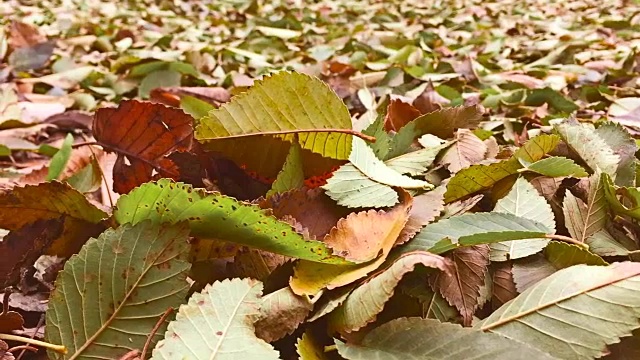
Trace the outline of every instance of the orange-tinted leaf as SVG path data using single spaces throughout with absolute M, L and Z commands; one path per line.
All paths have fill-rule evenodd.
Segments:
M 478 299 L 480 295 L 480 288 L 485 284 L 485 275 L 487 271 L 489 263 L 489 254 L 490 250 L 488 245 L 478 245 L 476 246 L 462 247 L 454 250 L 448 257 L 453 260 L 455 266 L 451 276 L 440 273 L 429 281 L 434 291 L 438 291 L 449 303 L 457 308 L 462 316 L 464 326 L 470 326 L 474 314 L 478 306 Z
M 413 105 L 420 112 L 424 114 L 439 110 L 445 105 L 449 105 L 450 100 L 440 95 L 435 89 L 432 82 L 430 80 L 427 86 L 423 92 L 414 100 Z
M 234 261 L 228 264 L 228 268 L 232 271 L 235 277 L 246 278 L 253 278 L 264 282 L 267 278 L 275 269 L 292 259 L 286 256 L 252 248 L 242 248 L 235 256 Z
M 12 311 L 7 311 L 0 314 L 0 333 L 9 333 L 14 330 L 18 330 L 22 329 L 24 324 L 24 320 L 22 316 L 18 312 Z M 0 359 L 4 359 L 2 356 Z M 0 351 L 2 350 L 0 347 Z
M 19 279 L 21 269 L 32 266 L 39 256 L 50 246 L 53 241 L 60 236 L 63 230 L 63 219 L 61 217 L 47 220 L 38 220 L 19 229 L 9 232 L 0 243 L 0 255 L 3 259 L 0 263 L 0 274 L 3 274 L 0 280 L 0 288 L 16 284 Z
M 386 131 L 397 131 L 411 121 L 421 115 L 420 111 L 410 104 L 397 99 L 393 99 L 389 103 L 384 121 L 384 127 Z
M 382 265 L 388 256 L 408 218 L 412 203 L 412 199 L 408 193 L 401 191 L 401 202 L 386 213 L 389 217 L 395 219 L 395 221 L 384 222 L 388 228 L 379 230 L 378 234 L 384 238 L 380 240 L 381 247 L 380 254 L 376 260 L 364 264 L 346 265 L 330 265 L 300 260 L 294 270 L 294 275 L 290 281 L 290 285 L 293 291 L 299 295 L 315 295 L 324 288 L 332 289 L 349 284 L 365 276 Z
M 38 29 L 28 24 L 14 20 L 11 22 L 10 26 L 8 43 L 11 48 L 14 49 L 33 46 L 46 41 L 47 40 L 45 36 L 39 33 Z
M 83 194 L 64 183 L 55 181 L 43 183 L 36 186 L 30 185 L 0 191 L 0 228 L 14 231 L 38 220 L 48 220 L 63 217 L 64 223 L 64 229 L 47 250 L 46 254 L 62 256 L 69 256 L 77 252 L 89 237 L 96 236 L 104 230 L 104 226 L 100 221 L 108 215 L 90 203 Z
M 94 135 L 99 144 L 118 154 L 118 158 L 114 167 L 114 191 L 125 194 L 138 185 L 152 180 L 152 173 L 154 169 L 162 176 L 176 178 L 179 174 L 174 162 L 164 156 L 176 151 L 190 149 L 193 136 L 192 118 L 181 110 L 154 103 L 130 100 L 121 102 L 117 108 L 103 108 L 98 110 L 95 117 L 93 127 Z M 128 166 L 125 159 L 131 164 Z

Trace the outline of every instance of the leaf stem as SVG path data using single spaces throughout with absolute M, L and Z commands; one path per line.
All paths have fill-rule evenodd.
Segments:
M 148 349 L 153 337 L 154 337 L 157 332 L 166 319 L 174 310 L 173 308 L 168 308 L 162 315 L 157 322 L 148 337 L 144 345 L 140 358 L 141 360 L 145 360 Z
M 567 242 L 580 247 L 586 250 L 589 250 L 589 246 L 587 244 L 566 236 L 554 234 L 547 234 L 546 233 L 545 238 Z
M 0 340 L 18 341 L 21 342 L 32 345 L 39 346 L 55 351 L 62 354 L 66 354 L 68 349 L 63 345 L 57 345 L 37 340 L 20 336 L 8 334 L 4 334 L 0 333 Z
M 97 142 L 93 141 L 87 141 L 89 142 L 85 142 L 74 144 L 73 143 L 72 148 L 75 149 L 80 147 L 87 146 L 99 145 Z

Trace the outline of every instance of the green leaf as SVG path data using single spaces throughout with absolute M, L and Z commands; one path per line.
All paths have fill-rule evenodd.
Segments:
M 582 124 L 566 121 L 556 126 L 556 129 L 570 148 L 582 158 L 592 171 L 601 171 L 615 177 L 615 173 L 620 159 L 613 151 L 609 145 L 598 135 L 594 129 Z
M 502 241 L 513 240 L 540 238 L 552 232 L 547 226 L 536 221 L 509 214 L 492 212 L 490 213 L 469 213 L 442 220 L 426 226 L 406 245 L 408 249 L 423 250 L 438 254 L 462 246 L 494 243 Z
M 588 173 L 580 166 L 570 159 L 562 157 L 547 157 L 549 158 L 542 159 L 530 164 L 522 164 L 525 166 L 524 170 L 535 172 L 542 175 L 552 177 L 583 177 L 588 176 Z
M 556 226 L 552 209 L 543 196 L 524 178 L 519 178 L 514 185 L 508 195 L 498 201 L 493 212 L 509 214 L 536 221 L 544 225 L 550 230 L 555 231 Z M 492 261 L 504 261 L 526 257 L 536 253 L 545 248 L 549 240 L 544 238 L 538 238 L 536 239 L 530 239 L 492 243 L 490 257 Z
M 520 342 L 539 349 L 559 359 L 591 359 L 603 356 L 607 353 L 606 345 L 619 342 L 621 337 L 631 335 L 632 331 L 640 326 L 640 263 L 623 262 L 605 266 L 576 265 L 559 271 L 532 286 L 516 298 L 504 305 L 474 327 L 481 330 L 503 335 Z
M 138 96 L 144 99 L 149 98 L 150 93 L 153 89 L 163 87 L 179 87 L 181 84 L 181 80 L 182 76 L 181 73 L 173 70 L 158 70 L 150 73 L 142 80 L 138 89 Z
M 585 243 L 589 246 L 589 250 L 595 254 L 602 256 L 628 256 L 631 251 L 617 241 L 607 230 L 603 229 L 593 234 L 593 235 L 585 240 Z
M 91 156 L 90 162 L 78 172 L 67 179 L 66 180 L 69 184 L 79 191 L 83 193 L 89 193 L 97 190 L 101 186 L 102 176 L 100 165 L 95 157 L 96 156 Z
M 62 272 L 58 275 L 46 314 L 46 341 L 65 345 L 69 352 L 64 356 L 49 352 L 51 358 L 72 359 L 118 358 L 133 348 L 142 349 L 149 334 L 165 311 L 182 303 L 188 291 L 187 273 L 190 267 L 186 259 L 188 252 L 188 227 L 184 224 L 172 226 L 157 226 L 148 221 L 134 226 L 127 225 L 105 231 L 98 239 L 90 239 L 78 254 L 71 257 L 66 263 Z
M 317 153 L 323 156 L 343 160 L 347 160 L 351 151 L 352 135 L 348 134 L 352 127 L 351 118 L 345 104 L 322 80 L 298 73 L 280 72 L 276 74 L 259 81 L 248 91 L 235 97 L 229 102 L 214 110 L 200 120 L 195 132 L 195 138 L 201 142 L 218 138 L 245 136 L 261 134 L 280 134 L 284 132 L 296 132 L 297 140 L 303 148 Z M 290 134 L 282 137 L 292 143 L 296 138 Z
M 541 159 L 548 153 L 554 149 L 559 141 L 559 137 L 555 135 L 548 135 L 544 134 L 535 137 L 526 142 L 521 148 L 517 149 L 511 158 L 487 165 L 475 165 L 461 170 L 450 179 L 447 185 L 447 191 L 445 194 L 445 202 L 448 203 L 461 199 L 476 192 L 489 188 L 501 180 L 511 175 L 518 173 L 518 170 L 522 167 L 521 162 L 528 163 L 532 163 Z
M 209 103 L 192 96 L 183 96 L 180 101 L 180 106 L 185 112 L 193 117 L 197 121 L 204 117 L 211 111 L 215 109 L 213 105 Z
M 580 108 L 572 101 L 563 96 L 558 92 L 548 87 L 541 89 L 533 89 L 524 102 L 526 106 L 540 106 L 546 103 L 551 107 L 559 111 L 567 113 L 572 113 Z
M 71 147 L 73 144 L 74 139 L 72 134 L 68 133 L 60 149 L 51 159 L 49 168 L 48 173 L 46 177 L 46 181 L 57 180 L 64 170 L 71 155 Z
M 444 258 L 427 252 L 417 252 L 405 253 L 388 262 L 388 266 L 366 282 L 358 286 L 337 309 L 330 313 L 328 320 L 329 329 L 342 333 L 355 331 L 374 321 L 376 317 L 383 309 L 384 305 L 392 296 L 396 287 L 404 275 L 414 270 L 418 264 L 443 271 L 450 271 L 451 263 Z
M 400 318 L 388 322 L 378 327 L 366 334 L 360 343 L 345 343 L 339 340 L 335 340 L 338 351 L 341 356 L 349 360 L 366 360 L 375 359 L 394 360 L 417 359 L 450 360 L 465 360 L 471 358 L 481 360 L 522 360 L 526 359 L 551 360 L 555 358 L 533 348 L 508 338 L 463 327 L 457 324 L 441 323 L 437 320 L 417 318 Z
M 287 191 L 301 187 L 304 185 L 304 174 L 302 160 L 301 150 L 298 144 L 292 144 L 288 155 L 282 169 L 279 173 L 271 188 L 266 195 L 267 197 L 277 193 L 283 193 Z
M 274 350 L 272 346 L 262 340 L 257 338 L 254 332 L 254 324 L 260 316 L 259 310 L 261 302 L 262 283 L 251 279 L 232 279 L 207 285 L 201 292 L 193 294 L 186 305 L 181 305 L 175 320 L 170 323 L 165 334 L 164 339 L 159 342 L 153 351 L 151 358 L 153 360 L 184 358 L 205 360 L 212 359 L 228 360 L 241 358 L 252 359 L 279 359 L 278 351 Z
M 404 293 L 419 300 L 422 305 L 422 317 L 439 320 L 441 322 L 447 322 L 452 320 L 459 316 L 457 309 L 450 305 L 439 292 L 434 292 L 424 279 L 429 275 L 418 269 L 412 273 L 408 274 L 400 285 Z
M 119 224 L 130 223 L 134 224 L 150 218 L 154 223 L 174 223 L 187 220 L 191 228 L 191 234 L 198 237 L 218 239 L 254 247 L 280 254 L 312 261 L 342 264 L 348 263 L 340 257 L 332 255 L 332 251 L 321 242 L 306 239 L 287 223 L 276 219 L 266 210 L 262 210 L 258 206 L 236 200 L 218 193 L 208 193 L 200 189 L 194 189 L 188 184 L 174 182 L 168 179 L 162 179 L 155 182 L 144 184 L 119 198 L 114 214 L 115 219 Z
M 571 237 L 580 242 L 584 242 L 591 236 L 604 228 L 608 217 L 608 209 L 602 179 L 599 173 L 595 173 L 590 179 L 590 184 L 586 203 L 572 194 L 569 190 L 566 190 L 563 205 L 563 212 L 565 220 L 565 225 Z
M 572 244 L 556 241 L 550 241 L 544 252 L 548 261 L 557 269 L 561 269 L 580 264 L 593 265 L 608 265 L 608 263 L 599 256 L 590 252 L 582 247 Z
M 334 172 L 332 177 L 327 180 L 327 183 L 321 187 L 326 190 L 326 194 L 334 200 L 340 205 L 353 208 L 364 207 L 372 207 L 376 208 L 394 206 L 398 201 L 398 193 L 391 187 L 372 180 L 350 163 L 342 166 Z

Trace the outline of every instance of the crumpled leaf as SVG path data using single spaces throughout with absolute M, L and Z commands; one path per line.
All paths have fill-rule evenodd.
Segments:
M 451 274 L 439 273 L 436 276 L 429 279 L 429 283 L 433 290 L 439 292 L 451 305 L 456 307 L 462 316 L 464 326 L 469 326 L 476 310 L 479 305 L 478 301 L 480 294 L 480 290 L 485 282 L 485 274 L 487 273 L 489 264 L 489 254 L 490 248 L 486 245 L 478 245 L 455 249 L 448 257 L 454 264 Z
M 104 228 L 100 222 L 108 215 L 90 203 L 83 194 L 63 183 L 54 181 L 35 185 L 28 185 L 0 191 L 0 228 L 15 231 L 35 221 L 56 219 L 61 217 L 65 227 L 60 236 L 52 240 L 51 244 L 45 251 L 48 255 L 69 256 L 77 252 L 89 237 L 98 235 Z
M 536 221 L 544 225 L 554 232 L 556 226 L 554 218 L 554 214 L 549 204 L 525 178 L 519 178 L 514 185 L 508 195 L 498 201 L 493 212 L 506 213 Z M 490 245 L 491 249 L 491 261 L 505 261 L 529 256 L 542 250 L 550 240 L 542 238 L 536 239 L 530 239 L 493 243 Z
M 296 295 L 292 291 L 288 286 L 262 297 L 262 303 L 260 309 L 260 318 L 255 324 L 255 332 L 257 337 L 269 343 L 280 339 L 290 334 L 302 323 L 313 308 L 313 305 L 308 298 Z
M 394 293 L 396 287 L 404 275 L 412 271 L 420 264 L 428 268 L 436 269 L 450 274 L 454 272 L 453 265 L 444 258 L 427 252 L 411 252 L 402 254 L 398 258 L 389 259 L 387 267 L 351 292 L 344 302 L 331 313 L 328 318 L 328 325 L 330 329 L 341 333 L 357 331 L 369 323 L 374 321 L 376 317 L 383 309 L 384 305 Z
M 279 359 L 278 351 L 274 350 L 272 346 L 254 335 L 254 324 L 260 315 L 262 283 L 251 279 L 232 279 L 207 285 L 204 290 L 191 296 L 188 303 L 181 305 L 175 320 L 170 323 L 164 336 L 164 340 L 159 341 L 152 353 L 151 360 L 168 359 L 189 355 L 193 359 L 236 359 L 240 357 L 267 359 Z M 226 308 L 230 311 L 219 311 Z
M 172 108 L 159 104 L 130 100 L 121 102 L 117 108 L 103 108 L 98 110 L 94 119 L 93 130 L 97 142 L 109 150 L 117 153 L 118 157 L 114 166 L 114 191 L 121 193 L 127 193 L 135 187 L 152 180 L 152 174 L 154 169 L 164 177 L 176 178 L 179 174 L 176 165 L 165 156 L 175 151 L 190 149 L 192 138 L 192 118 L 178 109 Z M 125 164 L 127 159 L 131 165 Z
M 593 171 L 600 171 L 615 177 L 615 173 L 619 163 L 620 157 L 614 153 L 610 146 L 601 138 L 595 130 L 586 126 L 586 125 L 568 122 L 564 122 L 556 127 L 557 131 L 570 148 L 580 156 L 591 169 Z
M 456 324 L 441 323 L 437 320 L 417 318 L 398 318 L 382 325 L 368 333 L 360 343 L 353 344 L 335 340 L 339 354 L 349 360 L 383 359 L 388 360 L 421 359 L 457 360 L 468 359 L 472 353 L 474 359 L 491 360 L 523 360 L 530 359 L 551 360 L 555 358 L 529 346 L 502 336 L 462 327 Z
M 50 351 L 49 356 L 56 359 L 63 358 L 89 359 L 99 357 L 117 357 L 126 353 L 132 348 L 142 348 L 149 334 L 167 308 L 178 306 L 187 294 L 189 285 L 186 280 L 189 264 L 186 260 L 188 228 L 185 224 L 173 226 L 157 226 L 148 221 L 135 226 L 124 225 L 115 230 L 109 229 L 98 238 L 89 240 L 79 253 L 66 262 L 64 269 L 58 276 L 47 312 L 45 337 L 48 342 L 65 345 L 69 351 L 63 357 Z

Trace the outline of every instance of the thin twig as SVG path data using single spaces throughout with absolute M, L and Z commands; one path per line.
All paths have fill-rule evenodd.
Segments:
M 14 335 L 8 334 L 4 334 L 0 333 L 0 340 L 5 340 L 22 342 L 27 344 L 44 347 L 45 348 L 50 349 L 59 353 L 66 354 L 68 349 L 63 345 L 58 345 L 45 342 L 25 337 Z
M 141 360 L 145 360 L 147 352 L 153 337 L 154 337 L 156 333 L 162 325 L 162 324 L 166 319 L 173 311 L 175 309 L 171 308 L 168 308 L 165 312 L 160 318 L 152 330 L 147 339 L 144 345 L 141 356 L 140 357 Z
M 549 239 L 562 241 L 576 245 L 583 248 L 587 250 L 589 249 L 589 247 L 586 243 L 580 242 L 570 237 L 554 234 L 546 234 L 545 237 Z
M 21 354 L 25 352 L 27 350 L 34 352 L 37 352 L 38 350 L 37 348 L 27 345 L 18 345 L 20 346 L 16 346 L 7 350 L 7 352 L 12 353 L 19 350 L 22 350 Z
M 95 141 L 88 141 L 90 142 L 86 142 L 74 144 L 71 147 L 74 149 L 85 146 L 89 146 L 100 145 Z
M 32 340 L 35 337 L 40 328 L 40 327 L 44 325 L 45 318 L 44 314 L 42 315 L 41 315 L 37 325 L 34 332 L 31 336 Z M 26 351 L 26 350 L 27 349 L 23 350 L 22 351 L 16 359 L 19 360 L 23 357 Z

